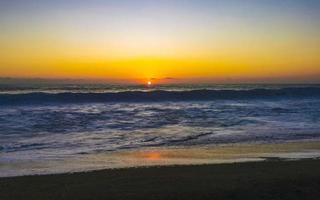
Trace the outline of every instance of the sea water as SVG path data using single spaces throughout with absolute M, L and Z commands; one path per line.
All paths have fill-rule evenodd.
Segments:
M 54 165 L 65 165 L 66 161 L 76 158 L 80 158 L 84 155 L 99 155 L 107 153 L 127 152 L 158 148 L 166 149 L 171 148 L 205 147 L 219 145 L 283 143 L 293 141 L 318 140 L 320 136 L 320 85 L 314 85 L 165 85 L 148 87 L 141 85 L 134 86 L 99 84 L 62 84 L 58 85 L 0 85 L 0 176 L 26 174 L 31 174 L 39 172 L 53 172 L 49 164 L 61 159 L 63 164 L 59 163 Z M 105 167 L 116 166 L 118 161 L 104 162 Z M 18 163 L 24 163 L 23 172 L 21 170 Z M 81 169 L 87 169 L 85 164 Z

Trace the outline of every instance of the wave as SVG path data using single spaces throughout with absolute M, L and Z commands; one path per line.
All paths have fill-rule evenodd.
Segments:
M 299 88 L 292 88 L 270 89 L 233 90 L 201 90 L 179 91 L 167 91 L 163 90 L 147 91 L 131 91 L 119 92 L 97 93 L 86 93 L 82 92 L 78 93 L 69 92 L 59 93 L 48 93 L 38 92 L 22 94 L 0 94 L 0 105 L 10 105 L 33 104 L 62 103 L 92 103 L 115 102 L 152 102 L 175 101 L 199 101 L 222 100 L 260 99 L 279 98 L 307 98 L 320 97 L 320 87 L 303 87 Z

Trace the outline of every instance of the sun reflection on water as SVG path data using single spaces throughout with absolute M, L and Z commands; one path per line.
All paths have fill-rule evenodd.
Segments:
M 161 154 L 157 152 L 147 152 L 149 153 L 145 153 L 147 154 L 145 155 L 147 160 L 153 161 L 157 161 L 161 159 Z

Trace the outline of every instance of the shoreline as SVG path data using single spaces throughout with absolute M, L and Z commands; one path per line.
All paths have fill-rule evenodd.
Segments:
M 4 200 L 15 199 L 15 200 L 24 199 L 107 199 L 222 199 L 318 199 L 320 192 L 320 159 L 302 159 L 295 161 L 271 160 L 270 161 L 223 164 L 188 165 L 166 166 L 161 166 L 115 169 L 107 169 L 88 172 L 80 172 L 64 174 L 39 175 L 15 177 L 0 178 L 0 199 Z
M 112 152 L 85 155 L 81 155 L 68 159 L 42 161 L 41 159 L 37 160 L 21 160 L 13 161 L 9 159 L 7 162 L 4 156 L 2 161 L 0 161 L 0 177 L 15 177 L 33 175 L 44 175 L 70 173 L 85 172 L 108 169 L 121 169 L 141 167 L 164 166 L 189 165 L 200 165 L 213 164 L 234 163 L 257 162 L 262 162 L 266 160 L 296 160 L 308 158 L 316 158 L 320 157 L 320 141 L 292 141 L 292 142 L 269 144 L 242 144 L 228 145 L 206 146 L 195 146 L 168 148 L 147 148 L 143 149 Z

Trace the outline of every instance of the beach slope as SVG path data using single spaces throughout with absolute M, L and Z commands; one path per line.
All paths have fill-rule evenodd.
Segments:
M 25 200 L 68 199 L 75 199 L 79 200 L 84 199 L 106 199 L 110 200 L 115 199 L 144 199 L 153 200 L 188 199 L 192 200 L 219 199 L 270 199 L 274 200 L 279 199 L 283 200 L 306 199 L 313 199 L 315 200 L 320 198 L 320 160 L 280 161 L 272 161 L 245 163 L 225 164 L 209 165 L 187 166 L 176 166 L 122 169 L 105 170 L 82 173 L 50 175 L 32 176 L 5 178 L 0 178 L 0 200 L 17 200 L 21 199 Z

